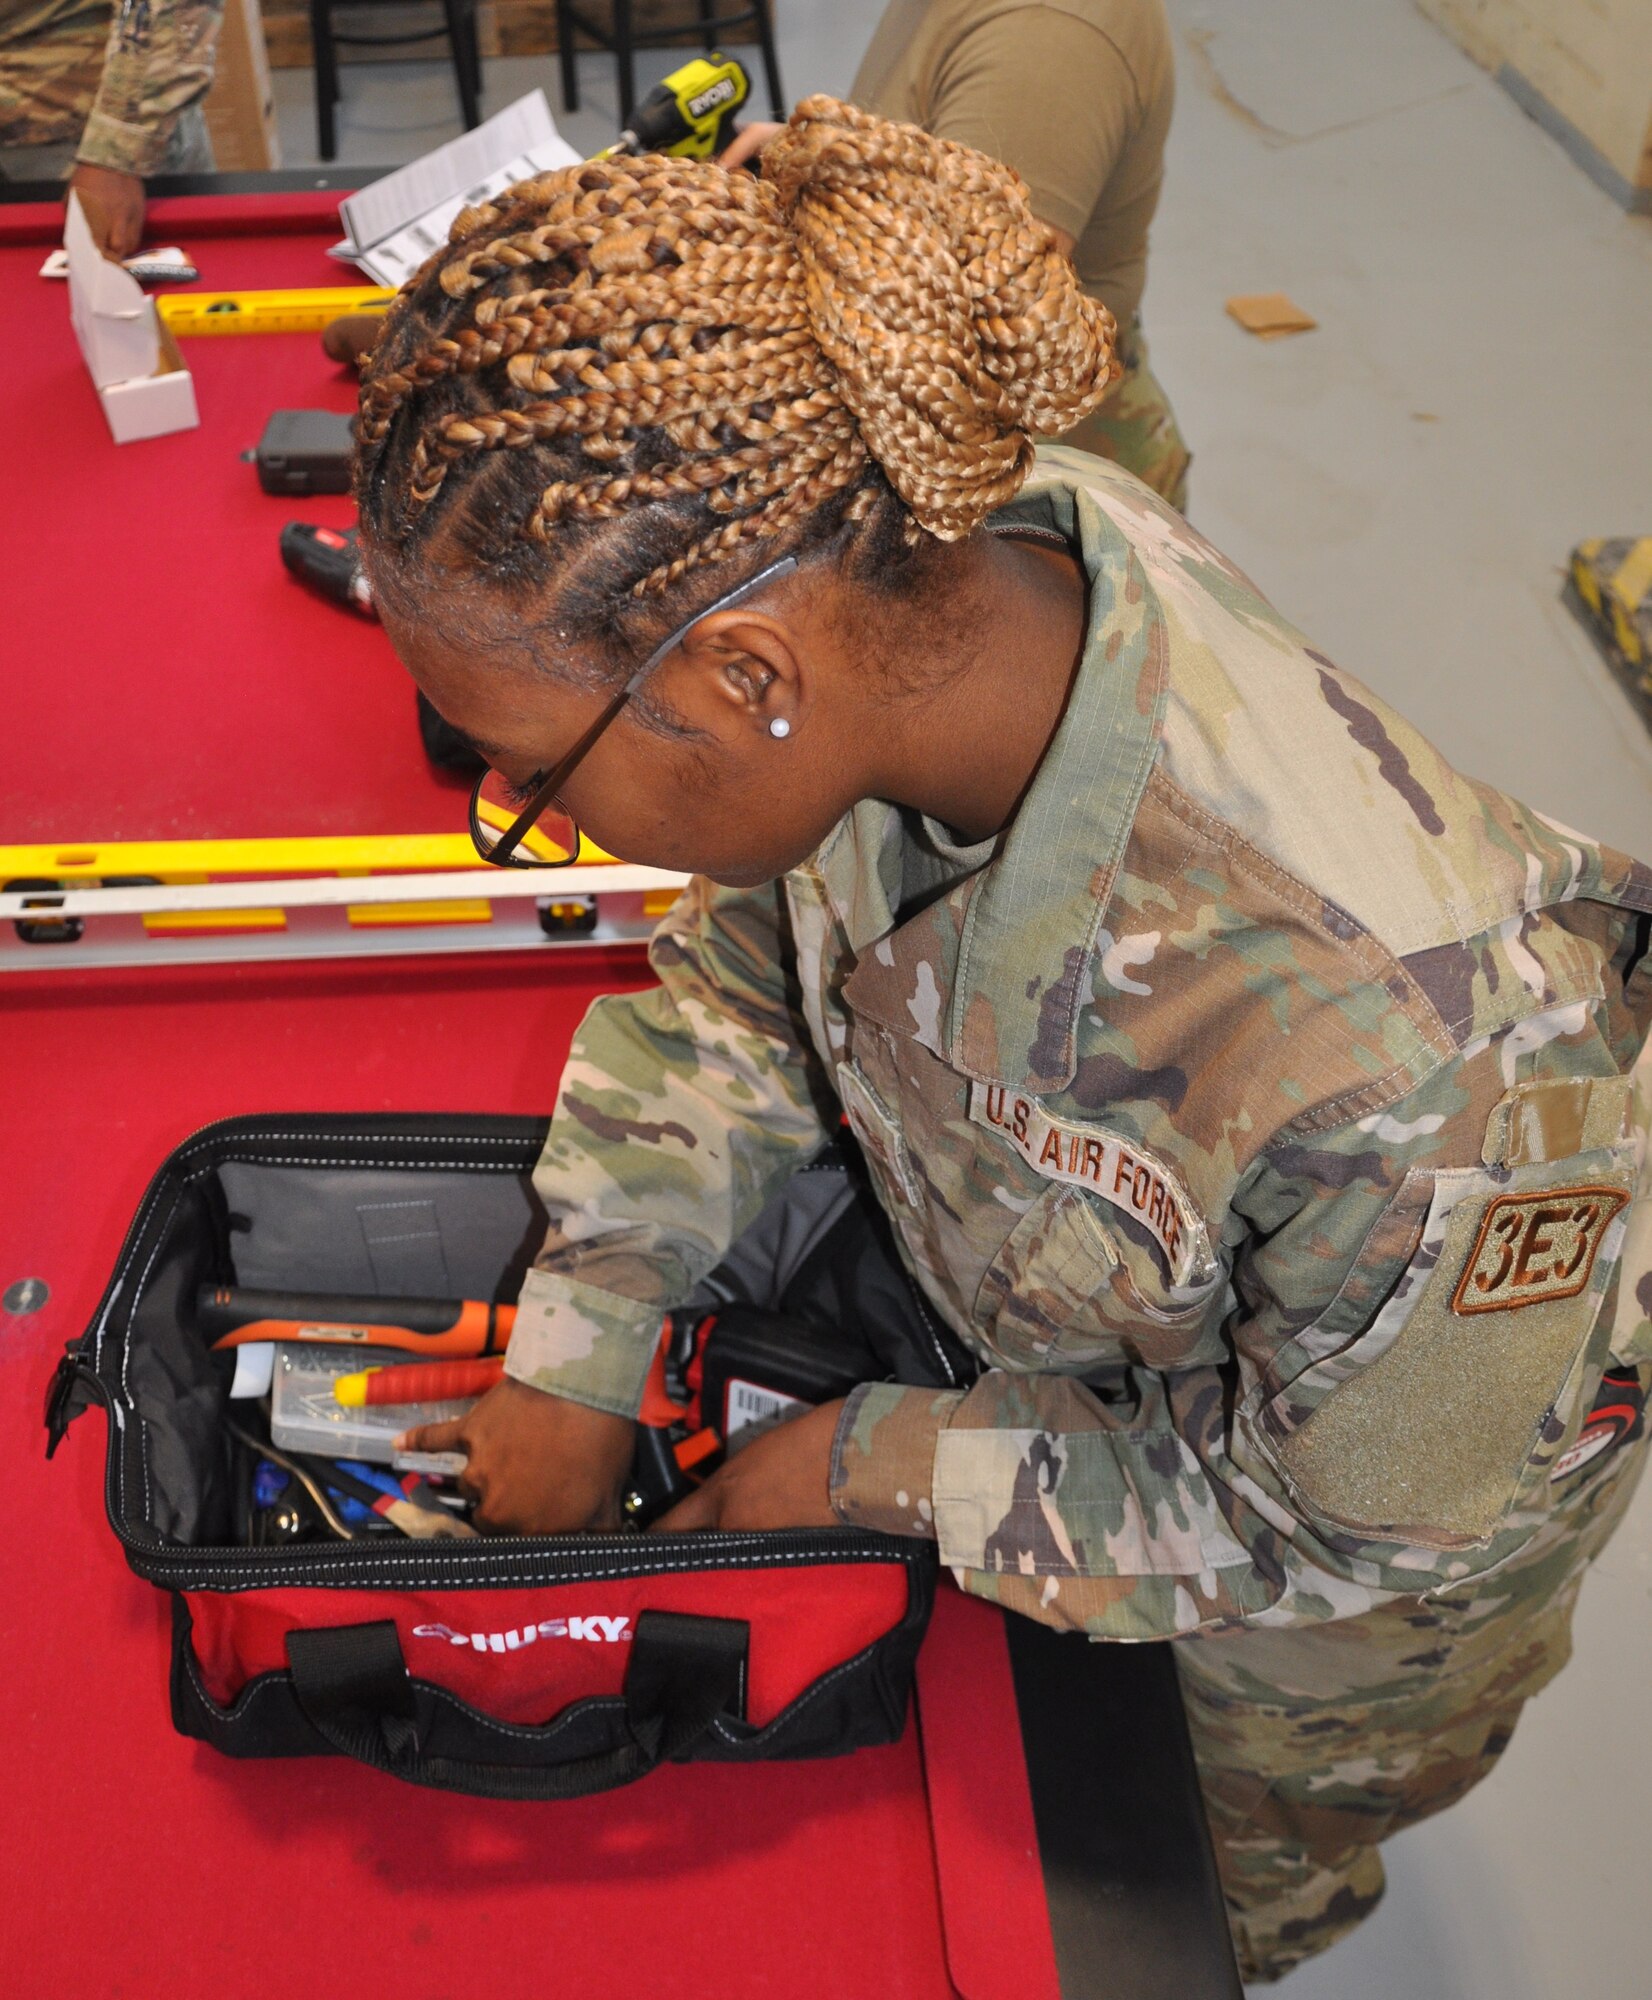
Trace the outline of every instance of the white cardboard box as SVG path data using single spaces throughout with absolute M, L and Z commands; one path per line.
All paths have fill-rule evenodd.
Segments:
M 123 443 L 197 427 L 199 420 L 192 378 L 170 334 L 161 326 L 153 303 L 130 274 L 98 253 L 76 195 L 70 193 L 65 230 L 71 320 L 115 443 Z

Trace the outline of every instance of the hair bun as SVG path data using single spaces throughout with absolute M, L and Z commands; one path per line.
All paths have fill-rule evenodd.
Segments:
M 1063 432 L 1099 403 L 1118 374 L 1113 315 L 1081 291 L 1072 267 L 1031 212 L 1026 186 L 1012 170 L 971 148 L 884 120 L 825 95 L 805 98 L 763 153 L 763 175 L 774 187 L 799 242 L 810 325 L 869 450 L 918 524 L 944 541 L 965 536 L 1017 491 L 1032 466 L 1031 435 Z

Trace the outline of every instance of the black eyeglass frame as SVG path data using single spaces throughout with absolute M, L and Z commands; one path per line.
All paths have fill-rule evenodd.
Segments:
M 798 569 L 798 558 L 789 555 L 774 562 L 685 621 L 648 655 L 564 758 L 549 771 L 531 778 L 532 793 L 526 806 L 493 846 L 484 845 L 479 809 L 482 788 L 491 772 L 484 770 L 472 790 L 469 805 L 469 828 L 473 844 L 481 858 L 493 866 L 550 870 L 570 865 L 577 860 L 581 837 L 577 824 L 568 816 L 573 836 L 573 852 L 558 862 L 521 857 L 515 850 L 606 729 L 610 726 L 645 680 L 703 618 L 743 603 L 760 588 Z

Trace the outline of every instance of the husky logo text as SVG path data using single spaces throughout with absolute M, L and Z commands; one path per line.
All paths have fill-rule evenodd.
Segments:
M 461 1633 L 442 1623 L 422 1624 L 413 1628 L 413 1637 L 443 1640 L 455 1646 L 470 1646 L 478 1652 L 502 1654 L 520 1649 L 546 1638 L 615 1643 L 631 1639 L 630 1617 L 578 1616 L 565 1619 L 549 1619 L 502 1631 Z

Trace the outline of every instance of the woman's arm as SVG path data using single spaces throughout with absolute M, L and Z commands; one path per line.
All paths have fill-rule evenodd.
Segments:
M 789 1176 L 822 1149 L 836 1121 L 836 1108 L 797 1011 L 782 887 L 728 891 L 696 877 L 657 932 L 649 950 L 658 989 L 597 1000 L 574 1039 L 535 1183 L 551 1217 L 547 1239 L 523 1287 L 507 1361 L 508 1374 L 538 1389 L 629 1418 L 636 1413 L 664 1311 L 683 1301 Z
M 477 1525 L 492 1531 L 538 1533 L 619 1526 L 619 1491 L 631 1458 L 635 1417 L 666 1309 L 683 1300 L 781 1184 L 824 1145 L 835 1113 L 795 1012 L 780 886 L 732 892 L 696 878 L 657 931 L 649 949 L 658 989 L 597 1000 L 575 1038 L 535 1182 L 551 1218 L 544 1246 L 525 1281 L 506 1359 L 507 1376 L 464 1417 L 404 1433 L 408 1448 L 466 1453 L 463 1489 L 475 1500 Z
M 965 1393 L 875 1385 L 855 1391 L 838 1426 L 829 1478 L 839 1518 L 895 1532 L 932 1535 L 964 1587 L 1047 1621 L 1111 1638 L 1159 1639 L 1278 1610 L 1294 1620 L 1337 1616 L 1495 1567 L 1566 1490 L 1565 1444 L 1578 1433 L 1602 1367 L 1649 1359 L 1607 1316 L 1648 1280 L 1627 1223 L 1647 1135 L 1599 1010 L 1574 1005 L 1539 1014 L 1439 1071 L 1408 1099 L 1328 1133 L 1280 1135 L 1242 1182 L 1234 1200 L 1234 1309 L 1226 1324 L 1228 1364 L 1173 1373 L 1128 1372 L 1135 1400 L 1105 1399 L 1074 1377 L 992 1371 Z
M 1329 1132 L 1280 1135 L 1239 1186 L 1229 1231 L 1236 1305 L 1226 1324 L 1228 1363 L 1173 1372 L 1121 1371 L 1107 1394 L 1069 1375 L 991 1371 L 963 1392 L 877 1384 L 755 1442 L 661 1525 L 746 1528 L 838 1520 L 933 1540 L 965 1588 L 1048 1622 L 1112 1639 L 1158 1639 L 1273 1613 L 1296 1620 L 1339 1616 L 1493 1567 L 1569 1489 L 1568 1441 L 1579 1434 L 1603 1366 L 1645 1367 L 1652 1355 L 1638 1307 L 1652 1245 L 1630 1205 L 1652 1110 L 1615 1066 L 1632 1057 L 1601 1010 L 1573 1004 L 1536 1015 L 1442 1068 L 1406 1100 Z

